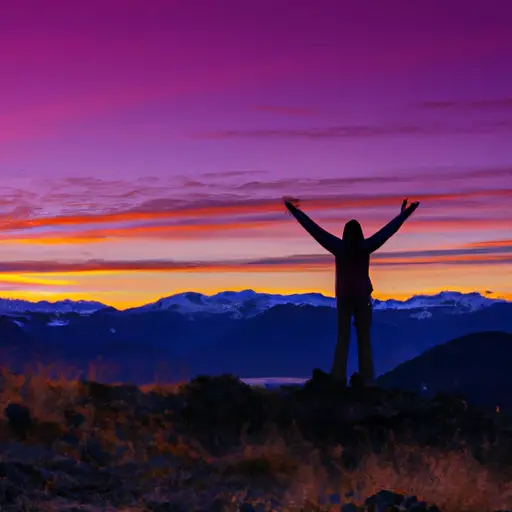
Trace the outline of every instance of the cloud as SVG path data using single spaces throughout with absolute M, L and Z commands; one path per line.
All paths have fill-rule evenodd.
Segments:
M 284 188 L 295 186 L 324 193 L 334 186 L 381 184 L 401 182 L 422 185 L 442 177 L 443 181 L 473 178 L 487 178 L 491 179 L 512 177 L 512 166 L 484 168 L 464 168 L 446 167 L 403 169 L 399 172 L 395 170 L 390 170 L 384 174 L 364 175 L 354 172 L 341 177 L 281 178 L 276 179 L 265 175 L 271 172 L 267 170 L 231 170 L 203 173 L 192 179 L 183 175 L 165 178 L 152 176 L 130 180 L 110 180 L 91 177 L 76 177 L 57 179 L 34 179 L 27 185 L 15 187 L 4 183 L 0 192 L 0 205 L 3 211 L 9 210 L 10 217 L 21 217 L 23 212 L 28 216 L 40 216 L 48 211 L 61 210 L 86 212 L 109 211 L 117 211 L 137 208 L 152 201 L 167 201 L 170 207 L 179 207 L 200 199 L 224 199 L 228 197 L 239 198 L 241 191 L 254 195 L 255 187 L 270 191 L 274 188 L 277 194 Z M 201 194 L 196 190 L 191 194 L 187 184 L 195 189 L 204 185 L 204 193 Z M 230 177 L 243 178 L 234 183 L 223 181 Z M 208 178 L 218 178 L 211 182 Z
M 277 231 L 291 224 L 280 199 L 249 199 L 245 197 L 218 199 L 213 198 L 187 204 L 180 204 L 171 199 L 152 200 L 141 204 L 135 209 L 115 212 L 37 217 L 30 219 L 0 219 L 0 241 L 21 243 L 64 244 L 102 241 L 115 238 L 135 238 L 192 239 L 224 236 L 281 237 L 296 236 L 292 229 Z M 455 193 L 424 193 L 413 198 L 435 207 L 414 217 L 414 222 L 408 223 L 408 231 L 414 232 L 434 230 L 489 228 L 508 227 L 512 219 L 497 208 L 478 212 L 466 209 L 479 201 L 492 201 L 491 206 L 511 199 L 512 189 L 494 189 L 462 191 Z M 386 218 L 372 210 L 379 207 L 392 207 L 397 215 L 403 194 L 348 194 L 312 197 L 302 202 L 302 208 L 321 224 L 346 222 L 357 211 L 360 219 L 377 227 L 391 219 L 392 213 Z M 319 217 L 317 212 L 328 212 L 337 210 L 335 218 Z M 461 208 L 468 213 L 460 214 Z
M 391 180 L 397 180 L 405 182 L 413 181 L 417 178 L 411 175 L 399 177 L 397 176 L 357 176 L 330 178 L 311 178 L 307 179 L 293 178 L 285 178 L 272 181 L 249 181 L 232 187 L 238 191 L 243 191 L 253 193 L 260 191 L 272 191 L 281 192 L 292 189 L 294 190 L 301 189 L 306 191 L 317 190 L 321 190 L 326 188 L 341 187 L 372 183 L 387 183 Z
M 500 205 L 511 201 L 512 188 L 506 188 L 508 178 L 512 176 L 512 167 L 493 168 L 413 170 L 373 176 L 360 176 L 267 179 L 247 177 L 230 186 L 205 184 L 202 191 L 202 181 L 194 180 L 196 192 L 171 180 L 105 180 L 93 178 L 73 178 L 51 181 L 41 180 L 24 189 L 5 186 L 0 197 L 3 212 L 0 216 L 0 242 L 5 243 L 77 244 L 119 238 L 195 239 L 217 237 L 282 237 L 295 236 L 299 229 L 287 229 L 291 221 L 286 215 L 280 197 L 286 193 L 301 197 L 304 211 L 320 224 L 344 222 L 354 215 L 376 228 L 397 211 L 406 192 L 396 193 L 397 185 L 402 184 L 401 190 L 420 190 L 425 192 L 409 196 L 422 202 L 421 212 L 407 228 L 411 232 L 435 230 L 508 227 L 512 219 Z M 471 180 L 485 178 L 495 188 L 487 189 L 477 183 L 471 188 Z M 430 192 L 428 185 L 439 182 L 441 175 L 444 191 Z M 390 209 L 389 213 L 378 213 L 379 209 Z
M 280 198 L 251 198 L 234 195 L 223 195 L 213 196 L 197 201 L 191 201 L 187 202 L 169 198 L 164 198 L 146 201 L 128 210 L 94 214 L 63 215 L 54 217 L 49 216 L 10 222 L 9 229 L 46 226 L 88 224 L 114 222 L 127 222 L 162 219 L 183 219 L 195 217 L 207 217 L 227 215 L 244 215 L 283 212 L 283 207 Z M 391 193 L 372 194 L 350 193 L 351 194 L 325 195 L 311 196 L 303 202 L 303 206 L 314 210 L 375 207 L 384 206 L 394 206 L 403 200 L 403 194 Z M 512 189 L 488 189 L 468 190 L 438 193 L 430 193 L 426 192 L 415 195 L 414 199 L 421 201 L 449 201 L 480 198 L 510 198 L 512 194 Z
M 369 185 L 376 184 L 381 185 L 392 184 L 394 188 L 397 183 L 412 184 L 424 187 L 429 185 L 434 180 L 439 180 L 442 176 L 443 183 L 455 181 L 483 178 L 490 180 L 504 178 L 512 178 L 512 167 L 464 169 L 449 167 L 443 167 L 434 169 L 413 169 L 405 171 L 391 171 L 384 175 L 376 175 L 362 176 L 356 174 L 338 177 L 286 178 L 276 179 L 272 181 L 252 180 L 233 186 L 234 190 L 254 193 L 260 191 L 274 191 L 278 193 L 291 190 L 304 190 L 304 192 L 330 190 L 337 187 L 343 188 L 361 185 Z
M 311 117 L 319 115 L 319 112 L 313 109 L 300 107 L 281 106 L 263 105 L 259 105 L 254 107 L 254 111 L 269 113 L 274 114 L 278 114 L 295 117 Z
M 478 249 L 482 248 L 483 249 L 487 248 L 494 249 L 512 249 L 512 240 L 507 240 L 496 240 L 477 242 L 472 243 L 465 246 L 466 247 Z
M 0 273 L 33 273 L 42 274 L 46 273 L 123 272 L 157 271 L 172 272 L 247 272 L 325 271 L 333 268 L 333 257 L 329 254 L 306 254 L 267 258 L 211 261 L 138 260 L 134 261 L 97 259 L 79 262 L 37 261 L 22 261 L 0 262 Z M 465 247 L 446 249 L 375 253 L 372 257 L 372 264 L 376 266 L 447 265 L 512 265 L 512 245 L 509 240 L 489 247 Z
M 5 291 L 28 290 L 32 291 L 50 289 L 56 288 L 70 290 L 74 288 L 75 282 L 68 279 L 60 279 L 53 277 L 46 278 L 39 276 L 19 275 L 15 273 L 5 273 L 0 276 L 0 291 L 5 292 Z
M 264 170 L 253 169 L 249 170 L 230 170 L 222 171 L 206 172 L 200 173 L 200 176 L 210 178 L 222 178 L 237 177 L 252 176 L 256 174 L 258 175 L 262 174 L 266 174 L 270 171 Z
M 449 135 L 462 135 L 507 133 L 512 130 L 512 122 L 507 121 L 484 122 L 469 124 L 423 124 L 412 125 L 408 124 L 384 125 L 380 126 L 374 125 L 343 125 L 298 129 L 272 129 L 250 130 L 231 129 L 194 133 L 190 137 L 200 139 L 219 139 L 258 138 L 296 138 L 314 140 L 352 138 L 374 138 L 400 136 L 426 136 Z
M 50 291 L 58 287 L 58 289 L 63 289 L 62 285 L 51 283 L 43 284 L 18 281 L 20 282 L 15 282 L 0 280 L 0 292 L 23 291 Z
M 512 178 L 512 167 L 500 167 L 494 168 L 490 168 L 474 169 L 470 169 L 453 173 L 448 172 L 448 174 L 443 173 L 443 180 L 450 179 L 457 179 L 484 178 L 488 179 L 507 178 Z
M 493 111 L 497 110 L 499 111 L 512 109 L 512 97 L 501 97 L 503 98 L 485 99 L 464 101 L 456 100 L 434 101 L 427 101 L 415 104 L 418 107 L 431 110 L 461 110 L 465 111 L 480 110 L 489 110 Z
M 144 225 L 138 226 L 128 225 L 121 227 L 106 227 L 102 229 L 90 229 L 74 230 L 65 232 L 59 231 L 48 231 L 40 233 L 27 234 L 23 232 L 2 237 L 0 235 L 0 242 L 10 242 L 34 244 L 71 244 L 94 243 L 116 239 L 150 238 L 163 240 L 167 239 L 171 240 L 218 238 L 220 234 L 228 237 L 232 231 L 238 231 L 237 237 L 254 236 L 254 231 L 260 229 L 267 229 L 276 225 L 276 220 L 272 219 L 263 220 L 253 219 L 248 219 L 242 222 L 232 222 L 228 220 L 224 222 L 196 223 L 188 223 L 168 225 Z
M 300 227 L 283 214 L 266 220 L 253 219 L 249 218 L 239 222 L 225 222 L 165 225 L 152 225 L 113 227 L 106 227 L 102 229 L 84 229 L 64 231 L 52 231 L 29 233 L 22 232 L 0 236 L 0 243 L 44 245 L 99 243 L 123 239 L 191 240 L 209 240 L 223 238 L 251 239 L 272 238 L 286 239 L 304 235 Z M 416 217 L 414 221 L 407 223 L 407 233 L 434 233 L 442 231 L 473 231 L 477 229 L 486 229 L 509 228 L 512 218 L 475 218 L 453 217 L 427 218 Z M 373 217 L 362 221 L 366 232 L 368 231 L 367 224 L 373 224 L 375 231 L 390 219 Z M 345 218 L 330 219 L 329 225 L 337 223 L 341 235 L 341 227 L 349 218 L 348 214 Z M 323 226 L 328 229 L 327 222 L 316 219 Z

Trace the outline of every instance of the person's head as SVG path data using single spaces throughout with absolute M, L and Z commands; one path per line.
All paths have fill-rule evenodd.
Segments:
M 345 224 L 343 232 L 343 241 L 347 242 L 350 246 L 351 245 L 357 246 L 360 242 L 364 240 L 363 230 L 360 224 L 357 220 L 353 219 Z

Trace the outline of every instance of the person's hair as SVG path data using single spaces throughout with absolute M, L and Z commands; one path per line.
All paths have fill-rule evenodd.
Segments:
M 364 236 L 362 228 L 360 224 L 357 220 L 353 219 L 345 224 L 343 232 L 343 240 L 346 245 L 346 253 L 349 259 L 357 259 L 361 251 L 362 243 L 364 240 Z
M 362 228 L 360 224 L 357 220 L 353 219 L 345 223 L 343 234 L 343 240 L 351 244 L 353 243 L 359 245 L 364 239 Z

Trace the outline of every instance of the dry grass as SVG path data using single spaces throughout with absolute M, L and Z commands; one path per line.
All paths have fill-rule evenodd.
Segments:
M 512 510 L 512 483 L 496 472 L 480 464 L 465 450 L 442 453 L 436 450 L 396 444 L 382 455 L 371 453 L 365 456 L 357 468 L 349 470 L 341 464 L 344 447 L 334 446 L 324 454 L 301 438 L 300 432 L 294 431 L 285 438 L 269 425 L 264 441 L 256 444 L 243 432 L 238 446 L 221 456 L 214 457 L 200 443 L 175 429 L 169 421 L 152 421 L 142 424 L 130 420 L 127 415 L 115 415 L 76 405 L 80 395 L 81 384 L 74 376 L 48 377 L 49 372 L 41 367 L 36 374 L 17 375 L 1 370 L 0 406 L 3 410 L 9 403 L 20 403 L 28 406 L 34 419 L 40 422 L 60 425 L 65 430 L 66 420 L 65 411 L 73 403 L 75 411 L 83 414 L 85 421 L 75 433 L 80 437 L 78 446 L 73 447 L 56 439 L 51 446 L 55 454 L 78 459 L 80 447 L 85 446 L 91 437 L 97 439 L 101 447 L 111 458 L 111 469 L 127 467 L 130 463 L 141 466 L 133 485 L 145 491 L 129 505 L 89 504 L 80 510 L 145 511 L 142 501 L 175 499 L 196 500 L 227 494 L 237 502 L 267 503 L 268 510 L 276 510 L 270 501 L 273 497 L 284 505 L 281 510 L 299 511 L 307 503 L 321 505 L 324 511 L 335 510 L 321 499 L 336 494 L 360 504 L 367 497 L 382 489 L 395 490 L 438 505 L 443 512 Z M 34 502 L 28 494 L 17 498 L 11 510 L 37 510 L 58 511 L 70 510 L 71 500 L 56 496 L 50 501 Z M 12 450 L 2 450 L 0 459 L 4 461 L 29 457 L 31 449 L 36 460 L 38 439 L 28 439 L 26 443 L 29 447 L 22 458 L 20 446 L 7 436 L 4 419 L 2 429 L 2 443 L 10 443 Z M 142 387 L 142 391 L 169 394 L 179 391 L 180 385 L 155 385 Z M 191 493 L 179 491 L 184 485 L 187 481 Z M 57 484 L 48 482 L 48 493 Z

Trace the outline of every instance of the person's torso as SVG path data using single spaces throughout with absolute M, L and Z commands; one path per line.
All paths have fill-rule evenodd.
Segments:
M 369 274 L 370 256 L 367 251 L 361 250 L 355 255 L 351 255 L 344 251 L 336 255 L 336 296 L 367 296 L 371 295 L 373 288 Z

